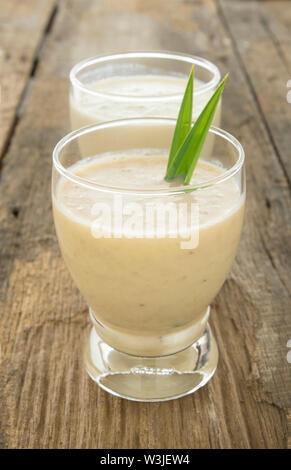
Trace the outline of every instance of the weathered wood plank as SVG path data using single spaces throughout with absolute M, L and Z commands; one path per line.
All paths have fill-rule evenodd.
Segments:
M 27 0 L 23 1 L 13 0 L 1 0 L 0 3 L 0 115 L 0 160 L 9 142 L 9 139 L 15 125 L 17 118 L 17 112 L 31 73 L 32 73 L 37 59 L 37 54 L 40 48 L 42 39 L 54 13 L 56 5 L 56 0 Z
M 287 288 L 287 267 L 279 268 L 288 239 L 284 229 L 290 221 L 286 178 L 258 109 L 236 51 L 213 1 L 190 2 L 178 0 L 163 2 L 163 7 L 154 0 L 143 2 L 135 0 L 118 1 L 68 0 L 62 2 L 53 28 L 48 38 L 32 89 L 4 162 L 0 187 L 0 237 L 6 242 L 0 244 L 1 378 L 0 390 L 4 411 L 0 437 L 2 447 L 74 448 L 78 447 L 127 448 L 145 447 L 154 448 L 212 448 L 287 447 L 287 409 L 290 404 L 290 371 L 286 359 L 286 338 L 291 337 L 289 315 L 290 301 Z M 220 347 L 220 360 L 217 373 L 208 386 L 193 395 L 173 402 L 149 404 L 134 403 L 112 397 L 101 390 L 87 377 L 82 364 L 82 338 L 88 323 L 85 304 L 71 280 L 58 251 L 52 220 L 50 205 L 51 150 L 58 139 L 69 127 L 67 110 L 68 72 L 73 63 L 81 58 L 105 51 L 133 49 L 163 49 L 179 50 L 208 57 L 220 65 L 223 72 L 230 70 L 231 76 L 224 97 L 224 126 L 242 141 L 248 157 L 248 206 L 243 237 L 236 263 L 228 280 L 213 305 L 211 321 Z
M 219 0 L 223 14 L 227 22 L 230 34 L 233 40 L 234 46 L 239 53 L 246 76 L 252 89 L 253 96 L 261 112 L 261 117 L 269 133 L 278 158 L 281 163 L 289 184 L 291 179 L 291 165 L 289 154 L 291 140 L 289 131 L 290 125 L 290 105 L 287 101 L 287 82 L 290 77 L 290 50 L 291 32 L 287 33 L 287 28 L 279 28 L 285 39 L 282 45 L 286 43 L 286 37 L 288 37 L 289 51 L 285 54 L 281 53 L 281 44 L 272 33 L 269 23 L 272 19 L 272 15 L 266 13 L 276 2 L 259 3 L 255 1 L 246 2 L 239 0 L 233 2 L 229 0 Z M 281 3 L 281 15 L 284 10 L 286 19 L 291 17 L 290 6 L 285 1 L 285 5 Z M 288 50 L 288 46 L 284 50 Z
M 286 360 L 286 345 L 290 335 L 290 294 L 290 198 L 288 194 L 289 183 L 288 170 L 289 161 L 288 154 L 291 142 L 289 129 L 291 124 L 290 107 L 286 99 L 286 86 L 288 71 L 264 24 L 269 21 L 258 2 L 249 2 L 249 8 L 243 1 L 232 2 L 220 0 L 222 16 L 231 35 L 234 48 L 242 65 L 243 73 L 250 86 L 253 98 L 260 116 L 264 116 L 261 122 L 272 144 L 273 150 L 263 143 L 258 135 L 250 150 L 250 160 L 254 161 L 252 166 L 253 176 L 256 186 L 254 194 L 256 201 L 249 200 L 249 206 L 261 210 L 261 222 L 257 224 L 256 229 L 260 242 L 260 249 L 266 253 L 265 266 L 256 265 L 262 275 L 264 275 L 264 293 L 265 299 L 261 298 L 261 308 L 259 314 L 263 322 L 257 332 L 260 338 L 261 350 L 260 354 L 266 356 L 262 363 L 261 376 L 267 388 L 272 394 L 274 402 L 287 407 L 291 405 L 290 387 L 291 369 Z M 271 154 L 277 157 L 283 173 L 273 171 L 275 167 Z M 262 159 L 252 159 L 257 145 L 261 147 Z M 271 281 L 270 268 L 278 278 Z M 280 308 L 275 299 L 280 297 Z M 274 173 L 267 176 L 266 170 Z M 265 301 L 270 306 L 265 308 Z
M 289 78 L 291 75 L 291 36 L 290 32 L 291 22 L 291 8 L 287 0 L 273 0 L 267 2 L 263 5 L 262 12 L 264 19 L 264 25 L 268 30 L 275 46 L 282 61 L 286 66 L 289 72 Z

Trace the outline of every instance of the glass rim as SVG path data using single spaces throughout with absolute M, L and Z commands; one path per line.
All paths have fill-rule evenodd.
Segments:
M 234 176 L 243 166 L 245 158 L 245 154 L 242 146 L 236 138 L 226 131 L 214 126 L 210 126 L 210 132 L 222 138 L 233 145 L 238 154 L 238 158 L 232 167 L 226 170 L 220 175 L 199 184 L 180 186 L 174 186 L 166 189 L 138 188 L 130 188 L 106 185 L 103 185 L 86 178 L 77 175 L 62 165 L 59 157 L 64 148 L 78 138 L 91 132 L 113 127 L 134 124 L 139 124 L 153 122 L 164 124 L 173 124 L 174 128 L 176 121 L 174 118 L 149 118 L 139 118 L 123 119 L 102 123 L 95 124 L 86 126 L 71 132 L 63 137 L 55 146 L 52 154 L 53 164 L 56 170 L 64 177 L 72 182 L 82 186 L 102 192 L 137 195 L 142 196 L 151 196 L 155 195 L 166 196 L 177 194 L 183 194 L 197 190 L 204 189 L 223 182 Z M 81 157 L 78 161 L 82 160 Z
M 69 74 L 71 84 L 86 93 L 95 96 L 101 96 L 121 101 L 142 101 L 146 100 L 157 101 L 175 100 L 183 97 L 183 93 L 176 93 L 160 96 L 144 96 L 128 95 L 113 93 L 108 93 L 90 89 L 90 88 L 82 83 L 82 81 L 77 78 L 77 74 L 83 69 L 91 65 L 115 61 L 126 58 L 152 58 L 159 59 L 178 60 L 182 62 L 187 62 L 191 65 L 198 65 L 212 73 L 212 78 L 197 89 L 193 91 L 194 96 L 197 96 L 210 90 L 217 86 L 221 78 L 220 72 L 218 68 L 213 62 L 198 56 L 190 55 L 168 51 L 134 51 L 100 55 L 85 59 L 74 65 Z

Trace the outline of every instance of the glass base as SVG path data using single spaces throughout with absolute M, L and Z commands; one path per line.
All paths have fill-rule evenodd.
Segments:
M 216 370 L 218 359 L 218 351 L 216 342 L 213 336 L 208 324 L 203 334 L 197 341 L 187 348 L 174 354 L 157 357 L 142 357 L 129 355 L 116 350 L 104 342 L 98 335 L 93 326 L 85 346 L 85 362 L 87 371 L 90 377 L 102 388 L 113 395 L 135 401 L 152 402 L 176 399 L 194 392 L 208 382 Z

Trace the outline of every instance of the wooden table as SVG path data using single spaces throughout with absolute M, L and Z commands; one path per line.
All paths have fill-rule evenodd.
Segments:
M 0 0 L 1 98 L 0 150 L 1 154 L 0 205 L 0 240 L 1 424 L 0 441 L 3 448 L 282 448 L 290 445 L 291 403 L 291 364 L 287 362 L 287 342 L 291 337 L 290 302 L 290 249 L 291 105 L 287 100 L 287 82 L 291 77 L 291 4 L 287 1 L 201 0 L 28 0 Z M 241 141 L 246 151 L 248 192 L 246 217 L 241 244 L 231 274 L 213 304 L 211 321 L 220 349 L 219 367 L 212 381 L 192 396 L 170 402 L 150 404 L 135 403 L 113 397 L 97 387 L 85 373 L 82 360 L 82 341 L 88 326 L 87 308 L 63 263 L 57 243 L 52 218 L 50 194 L 51 152 L 58 139 L 69 131 L 68 109 L 69 69 L 80 59 L 105 52 L 156 49 L 174 50 L 206 57 L 215 62 L 223 72 L 231 72 L 224 95 L 223 126 Z

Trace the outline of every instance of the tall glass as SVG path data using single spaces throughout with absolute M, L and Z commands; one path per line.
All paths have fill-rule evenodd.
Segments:
M 216 88 L 220 80 L 220 73 L 217 67 L 209 61 L 199 57 L 169 52 L 130 52 L 96 57 L 84 60 L 73 67 L 70 74 L 71 85 L 70 94 L 70 109 L 72 130 L 91 124 L 125 118 L 142 117 L 170 117 L 177 118 L 179 109 L 191 67 L 195 65 L 193 120 L 197 117 Z M 219 105 L 212 125 L 219 126 L 221 111 Z
M 215 127 L 211 128 L 209 136 L 215 144 L 212 155 L 202 152 L 190 186 L 183 186 L 178 180 L 167 184 L 163 179 L 167 157 L 176 120 L 161 118 L 143 118 L 122 120 L 89 126 L 73 132 L 62 139 L 54 149 L 52 191 L 55 226 L 62 254 L 74 280 L 89 305 L 92 328 L 86 343 L 85 360 L 88 373 L 102 388 L 118 396 L 138 401 L 155 401 L 172 399 L 191 393 L 206 383 L 214 374 L 218 358 L 217 346 L 208 323 L 211 302 L 223 284 L 232 264 L 237 248 L 242 226 L 245 198 L 244 153 L 240 143 L 228 133 Z

